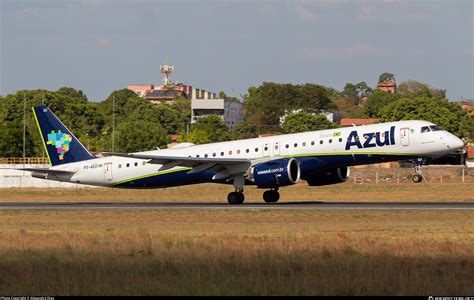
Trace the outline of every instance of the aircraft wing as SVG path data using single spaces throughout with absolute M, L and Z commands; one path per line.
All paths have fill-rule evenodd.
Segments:
M 144 154 L 126 153 L 116 153 L 108 152 L 102 154 L 105 156 L 116 156 L 149 160 L 148 163 L 162 165 L 158 171 L 163 171 L 177 166 L 188 167 L 192 169 L 187 173 L 190 174 L 210 170 L 216 172 L 216 175 L 212 178 L 215 180 L 227 179 L 227 178 L 244 175 L 249 169 L 252 164 L 252 161 L 248 159 L 238 158 L 212 158 L 164 156 Z

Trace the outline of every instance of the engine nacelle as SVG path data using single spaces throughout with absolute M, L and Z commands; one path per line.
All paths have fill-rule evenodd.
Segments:
M 320 186 L 333 184 L 340 183 L 347 181 L 349 177 L 350 172 L 348 167 L 342 167 L 336 168 L 328 169 L 312 174 L 304 178 L 308 183 L 309 186 Z
M 251 170 L 251 176 L 250 180 L 256 184 L 260 188 L 274 188 L 278 187 L 291 185 L 297 183 L 300 179 L 301 172 L 300 167 L 299 161 L 294 158 L 287 159 L 280 159 L 262 163 L 255 165 Z

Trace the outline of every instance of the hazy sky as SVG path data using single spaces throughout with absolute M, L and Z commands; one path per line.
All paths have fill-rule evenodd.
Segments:
M 474 1 L 346 1 L 342 0 L 288 1 L 217 1 L 178 0 L 172 1 L 132 0 L 33 1 L 1 0 L 0 44 L 0 95 L 23 89 L 45 88 L 53 91 L 62 86 L 70 86 L 84 91 L 91 101 L 103 100 L 114 89 L 124 88 L 130 83 L 162 83 L 159 67 L 166 59 L 177 68 L 171 79 L 215 92 L 222 91 L 234 96 L 246 93 L 249 86 L 257 86 L 266 81 L 300 84 L 305 83 L 316 83 L 341 90 L 347 82 L 357 83 L 365 80 L 372 88 L 382 72 L 394 73 L 398 82 L 413 79 L 438 88 L 445 88 L 449 99 L 474 98 Z

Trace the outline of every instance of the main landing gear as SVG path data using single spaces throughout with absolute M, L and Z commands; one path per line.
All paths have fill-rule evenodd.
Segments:
M 242 190 L 242 192 L 235 191 L 237 192 L 232 192 L 228 194 L 228 200 L 229 204 L 234 205 L 239 204 L 243 204 L 245 197 Z
M 278 189 L 270 190 L 264 192 L 263 194 L 263 198 L 266 203 L 275 203 L 279 200 L 280 196 L 280 195 Z
M 421 165 L 425 162 L 424 161 L 422 158 L 418 158 L 412 163 L 414 164 L 413 169 L 414 167 L 414 174 L 412 178 L 412 180 L 414 183 L 418 183 L 422 182 L 424 177 L 423 177 L 421 169 Z
M 234 205 L 243 204 L 245 197 L 243 193 L 243 188 L 245 181 L 244 177 L 242 176 L 236 176 L 238 177 L 234 177 L 234 181 L 233 184 L 235 188 L 235 192 L 233 192 L 229 193 L 227 198 L 229 203 L 229 204 Z

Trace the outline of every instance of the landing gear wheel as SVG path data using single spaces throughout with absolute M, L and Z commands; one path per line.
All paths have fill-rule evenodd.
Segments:
M 415 183 L 419 183 L 423 181 L 423 179 L 422 175 L 418 174 L 414 174 L 416 175 L 413 175 L 412 180 Z
M 275 203 L 279 200 L 280 196 L 278 191 L 274 190 L 268 190 L 263 193 L 263 198 L 266 203 Z
M 245 198 L 244 194 L 240 192 L 232 192 L 228 194 L 228 200 L 229 204 L 234 205 L 242 204 L 244 202 Z

